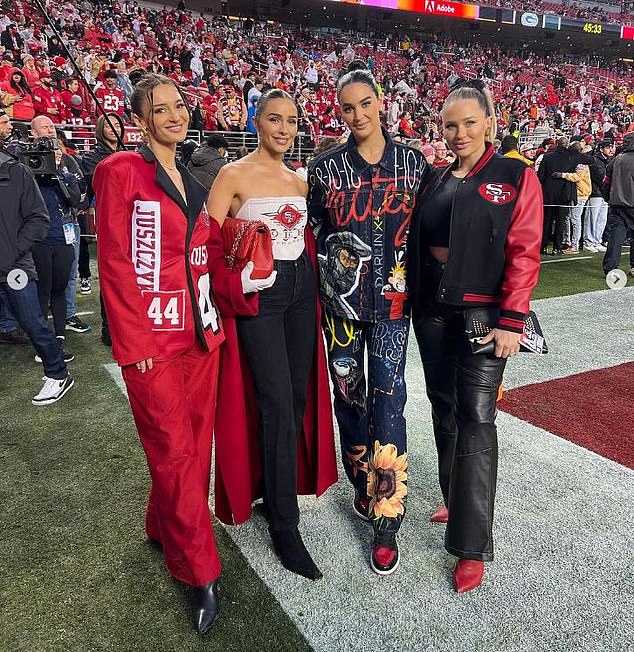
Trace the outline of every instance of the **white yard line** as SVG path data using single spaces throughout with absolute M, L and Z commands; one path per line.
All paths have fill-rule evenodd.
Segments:
M 592 259 L 594 256 L 585 256 L 571 255 L 570 257 L 555 259 L 551 260 L 541 261 L 541 264 L 549 264 L 569 261 L 570 260 L 583 260 Z

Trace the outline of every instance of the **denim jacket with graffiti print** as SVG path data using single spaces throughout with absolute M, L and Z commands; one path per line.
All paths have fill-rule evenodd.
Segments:
M 316 232 L 321 298 L 324 307 L 340 316 L 359 321 L 374 322 L 405 317 L 408 312 L 408 291 L 406 277 L 406 245 L 409 227 L 419 189 L 431 172 L 421 152 L 393 141 L 384 129 L 386 145 L 382 159 L 376 164 L 369 164 L 360 156 L 353 136 L 345 143 L 318 156 L 311 164 L 309 170 L 309 223 Z

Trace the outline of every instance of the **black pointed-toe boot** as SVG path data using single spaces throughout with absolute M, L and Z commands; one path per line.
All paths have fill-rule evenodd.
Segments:
M 283 565 L 286 569 L 308 579 L 315 580 L 320 579 L 323 575 L 313 561 L 304 544 L 298 529 L 274 530 L 269 527 L 269 532 L 272 539 L 275 551 Z
M 218 580 L 216 580 L 204 585 L 191 587 L 191 602 L 193 625 L 196 630 L 199 634 L 203 634 L 208 631 L 218 615 Z

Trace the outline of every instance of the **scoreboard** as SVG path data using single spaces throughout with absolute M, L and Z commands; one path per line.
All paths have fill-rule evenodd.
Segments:
M 462 3 L 446 0 L 332 0 L 337 2 L 394 10 L 400 10 L 432 15 L 490 22 L 519 26 L 529 29 L 541 29 L 582 33 L 590 41 L 600 36 L 634 40 L 634 26 L 624 26 L 617 24 L 589 21 L 552 14 L 540 14 L 510 9 Z

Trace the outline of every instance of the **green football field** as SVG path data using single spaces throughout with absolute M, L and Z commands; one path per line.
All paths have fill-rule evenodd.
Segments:
M 3 403 L 0 431 L 0 652 L 188 650 L 307 650 L 311 648 L 221 527 L 215 527 L 224 568 L 221 584 L 221 615 L 208 637 L 199 639 L 190 626 L 186 591 L 164 571 L 161 553 L 144 539 L 143 516 L 149 478 L 127 401 L 103 365 L 111 363 L 110 350 L 99 343 L 98 283 L 93 281 L 93 295 L 77 297 L 77 306 L 94 328 L 89 334 L 68 333 L 67 348 L 77 356 L 70 365 L 76 386 L 61 402 L 46 408 L 33 408 L 29 400 L 40 388 L 41 366 L 34 362 L 31 346 L 1 346 L 0 351 L 0 394 Z M 583 255 L 544 264 L 535 299 L 605 289 L 599 253 L 584 259 Z M 622 256 L 622 268 L 628 271 L 628 257 Z

